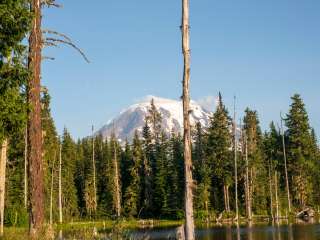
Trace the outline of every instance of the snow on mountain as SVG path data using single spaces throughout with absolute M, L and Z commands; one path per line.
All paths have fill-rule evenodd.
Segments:
M 183 127 L 183 116 L 182 101 L 180 101 L 152 96 L 147 96 L 140 102 L 135 104 L 124 110 L 116 117 L 110 121 L 97 132 L 97 134 L 101 134 L 105 138 L 110 136 L 114 131 L 119 140 L 124 141 L 127 139 L 132 140 L 135 130 L 137 130 L 140 134 L 144 125 L 144 121 L 150 107 L 150 103 L 153 98 L 156 107 L 162 116 L 162 126 L 164 130 L 168 133 L 173 131 L 182 133 Z M 193 127 L 198 121 L 204 126 L 208 126 L 209 120 L 211 113 L 206 110 L 200 106 L 196 101 L 190 101 L 190 107 L 192 111 L 190 115 L 190 122 Z

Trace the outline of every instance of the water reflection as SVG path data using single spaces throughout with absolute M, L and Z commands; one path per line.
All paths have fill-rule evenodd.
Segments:
M 196 234 L 196 239 L 199 240 L 271 240 L 316 240 L 320 239 L 320 224 L 293 224 L 285 225 L 275 224 L 269 225 L 264 225 L 239 226 L 235 225 L 215 227 L 204 226 L 197 229 Z M 179 226 L 174 228 L 158 228 L 134 230 L 128 231 L 125 235 L 121 234 L 116 236 L 112 236 L 107 232 L 102 229 L 97 234 L 95 239 L 124 239 L 144 240 L 148 239 L 153 240 L 176 239 L 183 239 L 183 226 Z M 75 235 L 80 235 L 70 232 L 64 232 L 64 236 L 60 230 L 57 237 L 57 240 L 61 240 L 74 239 Z M 90 234 L 92 237 L 92 228 Z M 82 239 L 81 237 L 76 239 Z

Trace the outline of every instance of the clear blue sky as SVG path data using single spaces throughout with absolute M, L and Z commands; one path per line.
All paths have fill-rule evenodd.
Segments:
M 138 99 L 148 94 L 177 99 L 181 94 L 182 62 L 180 34 L 181 0 L 93 0 L 89 1 L 69 0 L 59 1 L 65 6 L 61 9 L 51 8 L 43 12 L 44 27 L 68 34 L 86 53 L 91 61 L 90 65 L 85 63 L 75 51 L 69 48 L 45 49 L 45 55 L 55 57 L 56 61 L 45 61 L 42 68 L 44 85 L 48 86 L 52 97 L 52 112 L 59 131 L 66 126 L 75 138 L 89 135 L 92 123 L 98 128 L 118 112 Z M 312 125 L 320 135 L 320 27 L 320 0 L 227 0 L 223 1 L 213 0 L 191 0 L 191 37 L 192 59 L 191 95 L 194 100 L 209 96 L 216 96 L 218 91 L 222 91 L 227 106 L 232 107 L 233 95 L 236 94 L 238 99 L 238 111 L 243 111 L 246 106 L 258 110 L 263 130 L 267 127 L 271 120 L 278 120 L 280 110 L 286 112 L 290 103 L 290 96 L 299 92 L 305 101 Z

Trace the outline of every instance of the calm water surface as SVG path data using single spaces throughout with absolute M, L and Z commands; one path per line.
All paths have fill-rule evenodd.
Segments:
M 198 228 L 196 232 L 196 239 L 199 240 L 240 240 L 320 240 L 320 224 L 295 224 L 291 225 L 271 226 L 270 225 L 247 227 L 243 227 L 238 228 L 229 226 L 224 227 L 204 228 Z M 152 240 L 173 239 L 177 239 L 177 228 L 171 228 L 169 229 L 161 229 L 139 230 L 131 233 L 130 236 L 133 239 L 148 239 Z

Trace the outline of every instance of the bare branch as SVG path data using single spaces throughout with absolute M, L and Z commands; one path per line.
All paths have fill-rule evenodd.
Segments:
M 56 35 L 62 37 L 67 40 L 71 42 L 73 41 L 66 35 L 62 33 L 57 32 L 57 31 L 46 29 L 42 30 L 42 31 L 45 35 L 46 33 Z
M 55 58 L 47 56 L 42 56 L 42 60 L 55 60 Z
M 72 47 L 79 52 L 86 62 L 90 63 L 89 59 L 86 56 L 82 50 L 73 43 L 70 41 L 68 41 L 60 39 L 52 38 L 50 37 L 45 40 L 50 42 L 50 41 L 54 43 L 60 43 L 68 45 Z
M 53 42 L 47 41 L 43 41 L 43 45 L 47 46 L 58 47 L 59 47 L 58 44 L 57 44 Z
M 52 7 L 50 6 L 54 7 L 61 8 L 64 6 L 60 4 L 58 4 L 54 1 L 56 0 L 41 0 L 41 4 L 44 5 L 48 6 L 46 7 Z

